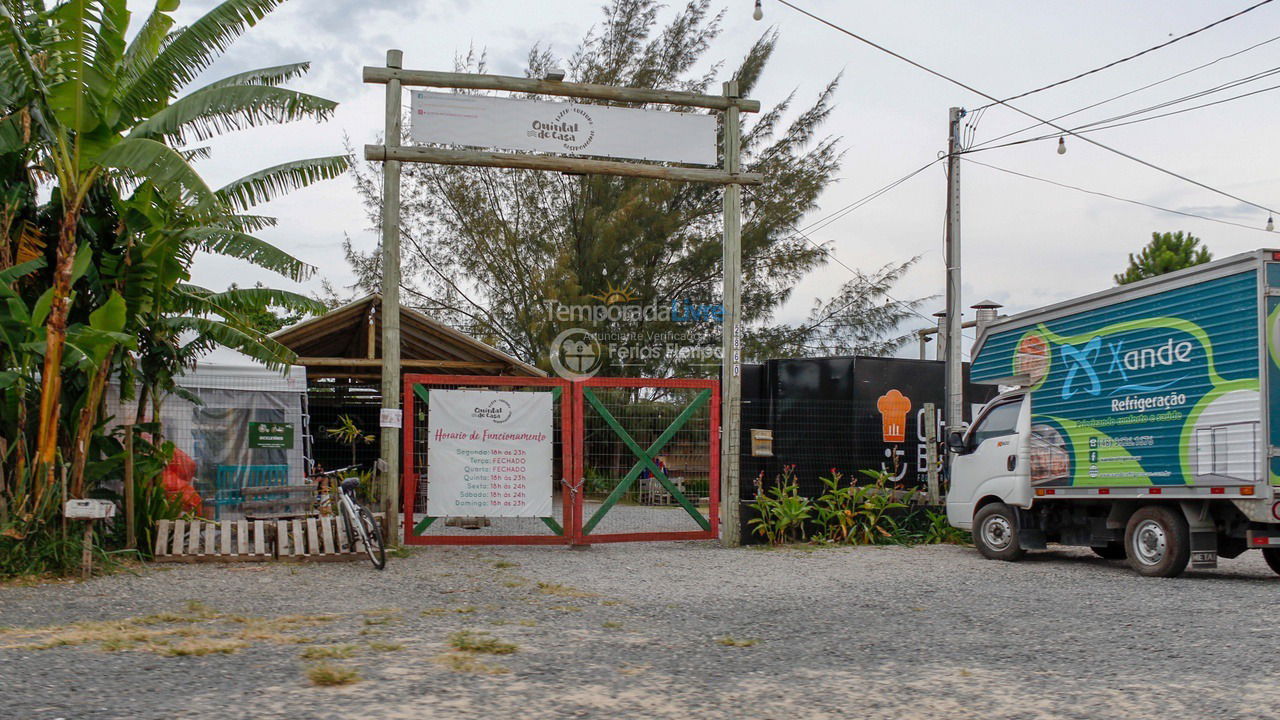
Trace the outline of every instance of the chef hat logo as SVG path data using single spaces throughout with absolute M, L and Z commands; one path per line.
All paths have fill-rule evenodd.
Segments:
M 877 399 L 877 408 L 882 416 L 882 430 L 884 442 L 889 443 L 905 442 L 906 432 L 906 418 L 912 406 L 910 399 L 896 389 L 892 389 Z

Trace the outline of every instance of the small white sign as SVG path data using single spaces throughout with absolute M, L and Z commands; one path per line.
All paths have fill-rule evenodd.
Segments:
M 64 514 L 66 518 L 92 519 L 103 519 L 113 517 L 116 513 L 116 506 L 113 501 L 101 499 L 73 499 L 65 501 Z
M 717 119 L 709 114 L 626 108 L 602 105 L 418 91 L 411 92 L 411 138 L 417 143 L 436 143 L 510 150 L 608 157 L 717 166 Z
M 432 390 L 428 415 L 428 492 L 427 515 L 434 517 L 552 517 L 553 406 L 550 392 L 507 392 L 472 390 Z
M 402 409 L 393 409 L 383 408 L 380 412 L 380 416 L 379 421 L 380 427 L 387 428 L 402 428 L 403 413 Z

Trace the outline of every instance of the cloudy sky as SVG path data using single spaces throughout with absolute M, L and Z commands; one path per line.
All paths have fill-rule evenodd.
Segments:
M 1245 228 L 1174 215 L 1041 183 L 970 164 L 963 171 L 964 304 L 990 297 L 1015 312 L 1104 288 L 1153 231 L 1185 230 L 1203 238 L 1216 257 L 1280 243 L 1261 231 L 1268 214 L 1070 138 L 1063 156 L 1052 139 L 978 153 L 973 159 L 1015 171 L 1151 204 L 1244 224 Z M 219 141 L 203 170 L 213 184 L 288 159 L 340 153 L 345 134 L 356 147 L 375 140 L 382 126 L 383 87 L 360 83 L 360 66 L 383 63 L 387 47 L 403 49 L 406 67 L 448 70 L 471 47 L 488 52 L 491 73 L 520 75 L 529 46 L 539 41 L 563 57 L 601 16 L 594 0 L 362 0 L 291 0 L 238 42 L 209 75 L 306 59 L 314 71 L 293 87 L 336 99 L 342 104 L 333 121 L 239 133 Z M 992 95 L 1006 97 L 1077 74 L 1168 40 L 1253 4 L 1253 0 L 1206 2 L 1176 0 L 1082 1 L 1069 3 L 819 0 L 795 0 L 796 4 Z M 844 168 L 808 221 L 818 220 L 935 158 L 945 147 L 948 107 L 977 108 L 986 100 L 837 33 L 771 0 L 764 0 L 764 22 L 752 21 L 752 0 L 726 0 L 724 31 L 708 56 L 732 66 L 758 36 L 773 26 L 781 30 L 779 47 L 756 96 L 766 107 L 795 90 L 800 100 L 811 99 L 836 73 L 845 72 L 827 132 L 843 138 Z M 1264 206 L 1280 207 L 1280 148 L 1274 130 L 1279 90 L 1095 134 L 1102 143 Z M 846 265 L 867 270 L 920 254 L 922 263 L 894 292 L 900 298 L 941 294 L 943 286 L 942 236 L 946 184 L 941 165 L 936 165 L 887 194 L 812 234 Z M 1111 69 L 1012 103 L 1044 118 L 1062 115 L 1272 39 L 1280 26 L 1280 2 Z M 295 194 L 269 207 L 282 223 L 267 237 L 319 268 L 319 275 L 341 285 L 352 280 L 340 250 L 344 233 L 366 248 L 375 243 L 349 181 L 337 180 Z M 1151 106 L 1280 67 L 1279 40 L 1066 119 L 1073 126 Z M 780 319 L 800 320 L 816 296 L 830 294 L 850 272 L 831 262 L 802 284 Z M 211 257 L 197 264 L 196 281 L 214 287 L 262 279 L 283 287 L 289 283 Z M 1031 124 L 1013 111 L 994 107 L 982 116 L 974 137 L 981 142 Z M 1165 111 L 1276 86 L 1273 75 Z M 210 0 L 185 0 L 178 17 L 188 21 L 215 4 Z M 151 3 L 130 1 L 138 24 Z

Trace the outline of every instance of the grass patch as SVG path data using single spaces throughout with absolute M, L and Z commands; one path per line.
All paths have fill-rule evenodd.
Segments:
M 391 623 L 398 619 L 390 616 L 376 616 L 374 617 L 366 617 L 363 622 L 367 626 L 378 626 L 391 624 Z
M 0 642 L 0 648 L 46 649 L 69 646 L 95 645 L 104 652 L 145 651 L 171 657 L 233 652 L 256 642 L 291 644 L 310 642 L 314 638 L 291 633 L 299 628 L 335 619 L 331 616 L 286 616 L 278 618 L 253 618 L 237 615 L 221 615 L 198 601 L 191 601 L 181 613 L 167 612 L 110 621 L 79 622 L 61 626 L 11 630 L 1 634 L 7 642 Z
M 602 627 L 606 629 L 621 629 L 623 626 L 623 624 L 619 622 L 607 621 L 602 623 Z
M 552 606 L 548 609 L 564 612 L 580 612 L 584 609 L 578 606 L 568 605 L 555 605 L 557 606 Z
M 522 619 L 517 621 L 517 624 L 526 627 L 532 627 L 537 626 L 537 621 L 530 619 Z
M 568 586 L 556 583 L 537 582 L 537 591 L 543 594 L 563 597 L 584 598 L 598 597 L 597 594 L 581 590 Z
M 217 639 L 189 639 L 174 645 L 166 646 L 159 650 L 160 654 L 167 657 L 192 656 L 201 656 L 213 654 L 231 654 L 242 648 L 247 647 L 247 643 L 235 640 Z
M 504 569 L 508 568 L 519 567 L 520 564 L 504 560 L 499 560 L 493 564 L 493 567 L 497 569 Z
M 449 636 L 448 642 L 454 649 L 465 652 L 502 655 L 515 653 L 519 647 L 515 644 L 507 642 L 494 637 L 487 633 L 464 630 L 453 633 Z
M 750 647 L 758 644 L 759 640 L 754 638 L 737 638 L 727 635 L 716 639 L 718 644 L 728 647 Z
M 500 665 L 486 663 L 467 653 L 447 653 L 435 657 L 433 661 L 455 672 L 497 675 L 510 673 L 509 669 Z
M 342 644 L 338 645 L 312 646 L 304 649 L 299 655 L 304 659 L 337 659 L 350 658 L 355 654 L 357 647 L 351 644 Z
M 466 606 L 462 607 L 454 608 L 453 607 L 452 612 L 460 614 L 471 614 L 477 612 L 478 608 L 474 606 Z
M 326 663 L 318 663 L 307 668 L 306 676 L 313 685 L 326 687 L 333 686 L 342 686 L 352 684 L 360 681 L 361 677 L 358 671 L 353 668 Z
M 392 652 L 404 649 L 404 644 L 400 643 L 376 641 L 371 641 L 369 644 L 369 648 L 376 652 Z
M 521 580 L 511 580 L 503 583 L 504 587 L 511 588 L 517 588 L 522 586 L 526 584 L 526 582 Z

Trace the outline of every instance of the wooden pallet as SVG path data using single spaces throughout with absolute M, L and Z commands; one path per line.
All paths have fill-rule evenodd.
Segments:
M 309 560 L 350 560 L 362 557 L 363 548 L 357 539 L 349 549 L 344 524 L 330 516 L 300 518 L 289 520 L 225 520 L 216 522 L 204 520 L 162 520 L 157 523 L 154 559 L 158 562 L 213 562 L 266 561 L 280 559 Z

